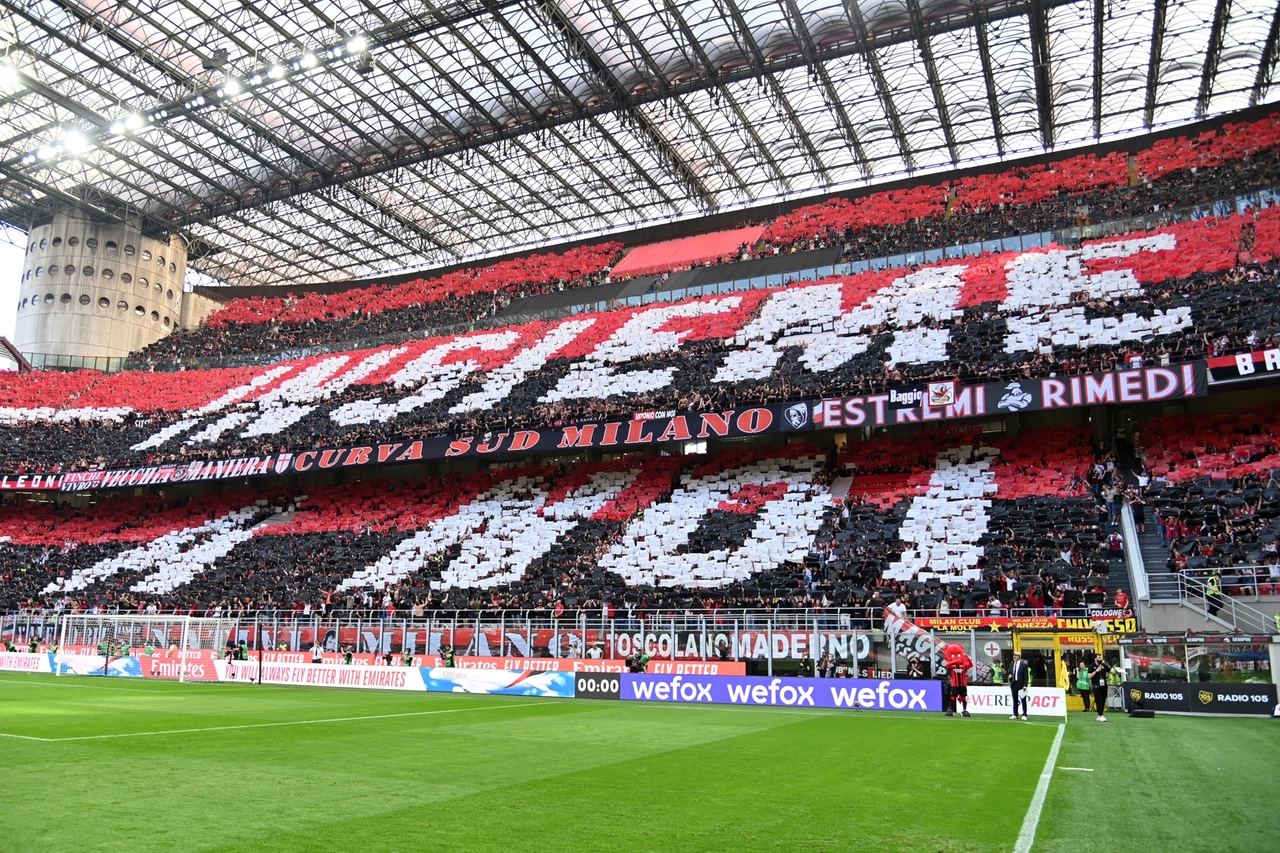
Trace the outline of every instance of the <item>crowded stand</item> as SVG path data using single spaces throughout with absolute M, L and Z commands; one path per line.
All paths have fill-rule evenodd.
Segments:
M 704 456 L 630 456 L 594 463 L 499 469 L 403 483 L 378 479 L 344 486 L 278 487 L 264 494 L 235 492 L 192 499 L 112 498 L 82 509 L 28 505 L 0 515 L 1 606 L 211 613 L 269 610 L 307 614 L 343 610 L 414 612 L 437 609 L 553 610 L 602 608 L 839 607 L 868 615 L 900 595 L 913 609 L 960 615 L 1069 613 L 1084 607 L 1106 573 L 1104 519 L 1083 475 L 1095 460 L 1087 429 L 1051 428 L 985 444 L 973 428 L 927 433 L 908 440 L 878 439 L 848 446 L 837 455 L 801 443 L 787 448 L 745 447 Z
M 471 326 L 498 313 L 511 299 L 593 285 L 604 280 L 609 265 L 617 259 L 622 247 L 619 243 L 603 243 L 570 250 L 560 254 L 538 254 L 427 279 L 421 278 L 395 285 L 369 285 L 331 294 L 307 293 L 299 296 L 235 298 L 194 330 L 173 332 L 139 354 L 147 361 L 158 362 L 184 358 L 206 358 L 245 353 L 267 353 L 388 336 L 412 337 L 440 327 Z
M 683 268 L 819 248 L 840 247 L 847 262 L 1042 232 L 1173 209 L 1275 186 L 1280 148 L 1280 123 L 1273 117 L 1248 124 L 1226 125 L 1221 132 L 1208 131 L 1195 139 L 1164 139 L 1135 154 L 1081 155 L 1051 164 L 1017 167 L 993 175 L 971 176 L 944 183 L 878 192 L 852 200 L 839 199 L 799 208 L 762 228 L 744 229 L 741 246 L 734 235 L 732 252 L 710 239 L 698 242 L 706 251 L 670 259 L 665 265 L 654 259 L 629 265 L 624 257 L 617 277 L 646 277 Z M 172 334 L 142 351 L 143 360 L 165 367 L 175 359 L 199 359 L 249 353 L 269 353 L 391 336 L 410 337 L 436 329 L 464 327 L 495 315 L 511 298 L 597 284 L 607 279 L 622 250 L 621 243 L 604 243 L 559 254 L 538 255 L 390 286 L 374 285 L 328 295 L 311 293 L 295 297 L 234 299 L 197 329 Z
M 818 588 L 838 603 L 848 602 L 875 612 L 897 596 L 909 609 L 947 616 L 1045 616 L 1078 612 L 1089 604 L 1102 604 L 1115 553 L 1111 537 L 1105 531 L 1107 514 L 1086 484 L 1095 459 L 1089 430 L 1073 427 L 1042 429 L 1021 438 L 1002 439 L 990 445 L 954 444 L 962 440 L 977 441 L 980 434 L 953 433 L 940 444 L 937 435 L 869 441 L 842 455 L 840 469 L 854 472 L 846 498 L 826 512 L 816 545 Z
M 614 310 L 287 361 L 261 367 L 167 373 L 129 372 L 113 375 L 36 373 L 8 379 L 0 423 L 7 439 L 0 465 L 12 472 L 175 462 L 356 444 L 390 436 L 409 439 L 531 427 L 576 420 L 622 418 L 648 410 L 693 411 L 871 393 L 923 380 L 1004 381 L 1111 370 L 1122 364 L 1167 364 L 1275 344 L 1279 287 L 1275 263 L 1280 253 L 1280 210 L 1269 208 L 1218 219 L 1204 219 L 1111 239 L 1088 241 L 1078 249 L 1050 248 L 933 263 L 909 271 L 883 270 L 757 290 Z
M 1151 508 L 1154 530 L 1167 554 L 1165 565 L 1148 568 L 1182 573 L 1203 583 L 1215 577 L 1225 594 L 1280 595 L 1280 438 L 1280 412 L 1269 406 L 1235 415 L 1162 416 L 1144 424 L 1135 438 L 1146 485 L 1141 503 Z

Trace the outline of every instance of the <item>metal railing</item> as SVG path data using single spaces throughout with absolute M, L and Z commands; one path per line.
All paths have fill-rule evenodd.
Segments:
M 401 611 L 341 611 L 306 615 L 285 611 L 202 612 L 183 615 L 217 618 L 230 637 L 263 643 L 263 649 L 297 656 L 300 663 L 317 641 L 327 653 L 349 649 L 358 654 L 439 654 L 446 643 L 460 656 L 542 659 L 623 658 L 642 649 L 655 660 L 682 663 L 725 661 L 740 662 L 756 673 L 773 675 L 776 661 L 784 671 L 794 671 L 802 657 L 818 658 L 824 652 L 855 665 L 866 677 L 888 677 L 907 670 L 910 658 L 937 659 L 944 643 L 961 642 L 976 662 L 989 660 L 992 640 L 1002 649 L 1011 648 L 1010 632 L 968 629 L 954 631 L 906 629 L 886 634 L 879 607 L 812 610 L 721 609 L 709 614 L 647 610 L 606 617 L 599 608 L 555 613 L 543 611 L 437 611 L 415 615 Z M 55 610 L 26 610 L 0 614 L 0 641 L 57 643 L 64 615 Z M 134 641 L 162 637 L 175 616 L 129 612 L 124 620 Z M 916 611 L 916 615 L 932 615 L 934 611 Z M 102 614 L 105 623 L 114 614 Z
M 1219 594 L 1212 594 L 1206 581 L 1183 572 L 1150 575 L 1151 601 L 1176 601 L 1219 621 L 1226 622 L 1243 632 L 1263 634 L 1275 633 L 1276 625 L 1274 617 L 1244 603 L 1242 599 L 1258 601 L 1265 595 L 1271 599 L 1272 593 L 1262 591 L 1263 587 L 1274 588 L 1272 584 L 1254 575 L 1249 577 L 1227 575 L 1223 577 Z M 1251 566 L 1230 567 L 1236 571 L 1256 568 Z
M 22 354 L 34 369 L 57 370 L 79 370 L 83 369 L 96 370 L 106 373 L 114 373 L 123 370 L 126 359 L 122 357 L 109 357 L 22 352 Z
M 1123 505 L 1121 515 L 1121 526 L 1124 543 L 1124 556 L 1134 601 L 1150 601 L 1149 581 L 1141 551 L 1141 544 L 1136 529 L 1132 508 L 1127 501 Z M 1135 608 L 1136 613 L 1141 608 Z

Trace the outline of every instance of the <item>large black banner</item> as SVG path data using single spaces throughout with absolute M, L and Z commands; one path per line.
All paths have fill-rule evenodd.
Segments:
M 464 436 L 443 436 L 424 439 L 393 439 L 371 444 L 280 453 L 264 456 L 151 466 L 144 468 L 63 474 L 58 487 L 64 491 L 144 486 L 162 483 L 229 479 L 479 456 L 498 457 L 568 452 L 585 449 L 636 450 L 654 444 L 812 430 L 943 421 L 1101 404 L 1167 401 L 1206 394 L 1206 362 L 1200 361 L 1170 367 L 1140 368 L 1059 378 L 1052 377 L 963 386 L 953 381 L 932 382 L 890 389 L 881 394 L 688 413 L 661 411 L 635 413 L 629 420 L 566 423 L 531 429 L 511 429 Z
M 964 386 L 954 382 L 931 382 L 864 396 L 827 399 L 814 406 L 813 419 L 817 428 L 877 426 L 944 421 L 1085 406 L 1165 401 L 1201 396 L 1207 393 L 1207 374 L 1205 362 L 1198 361 L 1167 367 L 1136 368 L 1064 377 L 1045 377 Z
M 1189 700 L 1191 685 L 1184 682 L 1126 682 L 1122 683 L 1126 710 L 1142 709 L 1156 711 L 1188 713 L 1190 709 Z
M 1131 710 L 1140 703 L 1142 708 L 1157 711 L 1214 714 L 1233 714 L 1271 716 L 1277 705 L 1277 690 L 1275 684 L 1214 682 L 1185 683 L 1181 682 L 1124 682 L 1123 688 L 1127 710 Z

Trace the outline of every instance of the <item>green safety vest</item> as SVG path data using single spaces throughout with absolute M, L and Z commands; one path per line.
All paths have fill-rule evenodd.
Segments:
M 1215 575 L 1216 576 L 1211 576 L 1207 582 L 1207 589 L 1209 594 L 1216 595 L 1221 595 L 1221 582 L 1219 577 Z
M 1002 667 L 998 666 L 993 666 L 992 671 L 992 677 L 993 683 L 999 685 L 1004 683 L 1004 671 Z

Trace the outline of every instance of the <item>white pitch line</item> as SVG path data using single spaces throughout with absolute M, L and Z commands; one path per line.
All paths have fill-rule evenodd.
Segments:
M 411 717 L 510 708 L 559 703 L 548 703 L 544 701 L 485 706 L 474 708 L 443 709 L 428 711 L 294 721 L 288 721 L 186 729 L 123 733 L 55 738 L 42 738 L 0 732 L 0 737 L 5 737 L 51 743 L 177 734 L 301 725 Z
M 1013 853 L 1030 853 L 1034 840 L 1038 824 L 1065 730 L 1066 723 L 1058 724 L 1058 730 L 1040 777 L 1027 813 L 1024 819 Z
M 1058 768 L 1065 771 L 1094 772 L 1095 771 L 1091 768 L 1073 767 L 1064 766 L 1064 767 Z

